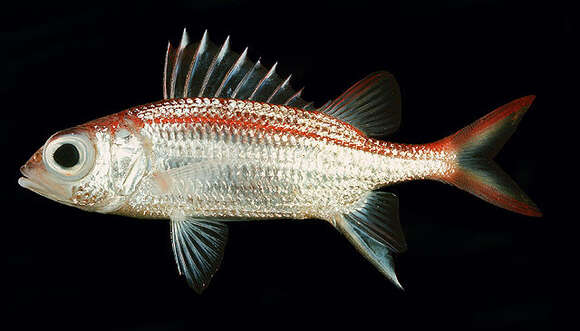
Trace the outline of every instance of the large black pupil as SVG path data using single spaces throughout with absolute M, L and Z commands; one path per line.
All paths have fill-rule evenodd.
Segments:
M 74 166 L 78 163 L 80 158 L 79 153 L 77 149 L 74 145 L 66 143 L 58 147 L 54 153 L 53 156 L 54 161 L 59 165 L 64 168 L 69 168 Z

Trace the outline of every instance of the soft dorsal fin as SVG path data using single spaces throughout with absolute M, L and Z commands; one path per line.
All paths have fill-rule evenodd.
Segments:
M 362 255 L 374 265 L 377 269 L 397 286 L 402 289 L 401 285 L 397 278 L 394 267 L 394 262 L 393 253 L 400 253 L 405 251 L 407 247 L 399 219 L 398 210 L 398 197 L 392 193 L 376 191 L 372 191 L 359 202 L 359 207 L 349 214 L 341 215 L 335 225 L 359 251 Z
M 283 79 L 275 73 L 277 63 L 269 69 L 265 68 L 259 60 L 254 63 L 247 57 L 247 48 L 240 54 L 231 50 L 229 36 L 220 48 L 211 42 L 206 31 L 200 41 L 192 44 L 185 28 L 180 43 L 176 49 L 169 42 L 165 60 L 163 87 L 164 99 L 188 97 L 209 97 L 232 98 L 257 101 L 310 109 L 312 104 L 305 101 L 301 98 L 302 90 L 296 92 L 289 84 L 290 77 Z
M 379 71 L 368 76 L 355 84 L 332 102 L 323 106 L 319 110 L 346 122 L 352 125 L 369 136 L 383 137 L 392 133 L 398 129 L 401 121 L 401 99 L 399 87 L 393 75 L 384 71 Z

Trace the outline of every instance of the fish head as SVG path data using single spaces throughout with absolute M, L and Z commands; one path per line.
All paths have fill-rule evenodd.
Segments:
M 117 178 L 111 176 L 113 166 L 111 150 L 112 146 L 110 138 L 111 134 L 110 130 L 97 130 L 93 127 L 87 126 L 80 126 L 58 132 L 51 136 L 39 150 L 35 152 L 32 156 L 20 170 L 23 176 L 17 181 L 21 186 L 47 198 L 66 205 L 89 211 L 104 212 L 110 212 L 123 203 L 124 197 L 119 195 L 116 182 Z

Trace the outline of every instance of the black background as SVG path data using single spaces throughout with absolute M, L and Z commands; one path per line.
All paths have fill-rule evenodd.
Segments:
M 290 1 L 229 1 L 147 1 L 67 3 L 19 1 L 2 9 L 1 131 L 4 214 L 2 228 L 2 298 L 9 308 L 2 310 L 10 329 L 49 328 L 136 330 L 171 330 L 234 327 L 342 327 L 392 329 L 550 329 L 554 324 L 555 307 L 553 252 L 554 202 L 559 198 L 550 187 L 553 181 L 546 156 L 552 146 L 555 117 L 570 111 L 560 97 L 572 89 L 565 78 L 571 56 L 568 44 L 572 42 L 570 8 L 553 2 L 461 0 L 380 2 Z M 204 294 L 198 297 L 177 275 L 171 252 L 168 223 L 88 213 L 58 204 L 18 187 L 19 167 L 53 132 L 136 105 L 160 99 L 163 57 L 168 38 L 177 43 L 185 25 L 196 40 L 206 27 L 217 44 L 230 34 L 233 48 L 239 51 L 249 45 L 251 59 L 261 58 L 267 66 L 279 60 L 278 73 L 293 74 L 294 87 L 307 86 L 304 97 L 320 105 L 372 71 L 388 70 L 397 77 L 403 94 L 403 124 L 393 141 L 412 143 L 428 142 L 444 137 L 506 102 L 533 93 L 538 97 L 517 131 L 497 159 L 546 214 L 539 220 L 501 210 L 455 188 L 434 182 L 413 182 L 392 187 L 401 200 L 401 218 L 410 249 L 397 259 L 398 276 L 407 291 L 399 291 L 362 258 L 339 233 L 322 221 L 233 223 L 223 265 Z

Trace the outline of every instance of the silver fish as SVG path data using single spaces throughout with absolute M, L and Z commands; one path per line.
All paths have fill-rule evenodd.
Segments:
M 398 128 L 401 116 L 400 88 L 393 76 L 386 72 L 377 72 L 360 81 L 337 98 L 316 109 L 291 88 L 289 78 L 281 79 L 275 72 L 276 64 L 269 70 L 247 58 L 247 48 L 241 55 L 230 50 L 228 38 L 220 48 L 209 41 L 206 32 L 200 42 L 191 44 L 185 30 L 178 48 L 168 46 L 165 64 L 162 101 L 132 108 L 53 134 L 21 169 L 20 185 L 52 200 L 88 211 L 123 215 L 146 219 L 170 219 L 174 255 L 179 271 L 195 291 L 203 292 L 221 263 L 228 234 L 226 221 L 290 218 L 295 219 L 321 219 L 327 221 L 343 233 L 363 255 L 397 286 L 401 287 L 394 270 L 393 255 L 407 250 L 398 215 L 398 197 L 377 189 L 408 180 L 427 179 L 438 180 L 457 186 L 501 207 L 530 216 L 541 216 L 539 209 L 491 159 L 510 136 L 533 100 L 533 96 L 521 98 L 499 108 L 453 135 L 433 143 L 420 145 L 398 144 L 375 139 L 392 133 Z

